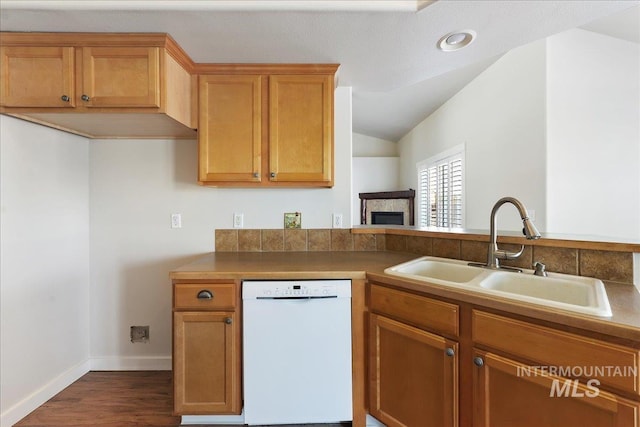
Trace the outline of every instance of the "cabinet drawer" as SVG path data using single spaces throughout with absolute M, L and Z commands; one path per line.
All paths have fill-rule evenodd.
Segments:
M 599 380 L 601 384 L 605 384 L 640 396 L 640 350 L 622 346 L 557 330 L 476 310 L 472 312 L 472 338 L 474 343 L 487 346 L 536 363 L 548 373 L 548 369 L 556 369 L 557 375 Z
M 439 333 L 458 336 L 459 332 L 458 306 L 456 305 L 425 297 L 376 285 L 371 285 L 371 293 L 370 306 L 372 311 L 383 314 L 412 323 L 417 326 Z
M 210 284 L 204 283 L 202 284 L 178 284 L 174 285 L 174 309 L 204 310 L 217 310 L 221 309 L 230 310 L 234 309 L 236 305 L 236 300 L 235 283 Z

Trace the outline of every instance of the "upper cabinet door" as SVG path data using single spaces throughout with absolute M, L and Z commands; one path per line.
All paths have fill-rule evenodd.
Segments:
M 200 75 L 199 80 L 199 124 L 198 135 L 199 157 L 199 182 L 261 182 L 262 110 L 263 75 Z
M 328 187 L 333 185 L 333 105 L 334 83 L 333 75 L 271 75 L 270 79 L 269 132 L 269 173 L 271 181 L 280 182 L 296 182 L 321 183 Z
M 0 105 L 10 107 L 75 107 L 74 78 L 74 48 L 70 47 L 0 47 L 0 64 L 1 70 L 0 83 Z
M 87 107 L 153 107 L 157 108 L 161 106 L 160 91 L 160 70 L 159 47 L 84 47 L 82 51 L 83 69 L 82 91 L 80 104 Z

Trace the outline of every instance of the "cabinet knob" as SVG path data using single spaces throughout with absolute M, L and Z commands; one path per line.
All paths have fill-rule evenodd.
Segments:
M 81 97 L 81 99 L 84 101 L 89 101 L 90 99 L 90 97 L 88 95 L 84 94 Z
M 474 364 L 479 367 L 482 367 L 484 364 L 484 360 L 480 357 L 475 357 L 473 360 Z
M 451 357 L 455 355 L 455 352 L 453 348 L 447 348 L 445 352 L 447 356 L 450 356 Z
M 232 324 L 233 320 L 231 317 L 226 317 L 224 320 L 225 324 Z
M 213 299 L 213 294 L 211 291 L 207 290 L 202 290 L 197 294 L 197 298 L 200 299 Z
M 275 178 L 276 177 L 276 173 L 275 172 L 271 172 L 270 175 L 271 178 Z
M 69 102 L 70 100 L 69 96 L 66 95 L 62 95 L 61 98 L 61 100 L 65 102 Z
M 253 175 L 254 178 L 259 178 L 259 174 L 258 172 L 254 172 Z

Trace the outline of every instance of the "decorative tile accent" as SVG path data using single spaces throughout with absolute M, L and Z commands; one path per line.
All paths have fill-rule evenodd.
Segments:
M 262 251 L 284 251 L 284 230 L 280 229 L 263 229 L 262 232 Z
M 461 259 L 466 260 L 472 262 L 486 263 L 488 254 L 488 242 L 471 241 L 465 240 L 461 240 Z
M 428 256 L 432 255 L 432 238 L 427 237 L 415 236 L 407 236 L 407 252 L 418 254 L 424 256 Z
M 533 262 L 538 261 L 546 265 L 546 271 L 568 274 L 577 275 L 579 274 L 578 255 L 578 250 L 570 248 L 535 246 L 533 248 Z
M 500 260 L 501 265 L 525 269 L 532 269 L 533 259 L 533 251 L 532 246 L 526 244 L 523 254 L 515 260 Z M 510 252 L 516 252 L 521 249 L 521 245 L 514 244 L 498 243 L 498 248 L 506 250 Z
M 595 277 L 602 280 L 612 281 L 633 284 L 633 253 L 590 250 L 580 250 L 579 252 L 579 271 L 581 276 Z
M 247 229 L 238 230 L 238 251 L 243 252 L 253 252 L 261 250 L 261 230 Z
M 407 240 L 406 236 L 398 235 L 386 235 L 386 250 L 405 252 L 407 251 Z
M 377 235 L 373 234 L 353 234 L 354 248 L 355 251 L 376 251 L 377 249 Z
M 238 235 L 237 230 L 215 230 L 215 250 L 221 252 L 233 252 L 238 251 Z
M 284 229 L 284 251 L 307 251 L 307 229 Z
M 432 243 L 432 252 L 433 256 L 440 257 L 456 259 L 460 259 L 460 255 L 461 249 L 460 240 L 454 239 L 449 239 L 433 238 Z
M 331 229 L 331 250 L 336 251 L 353 251 L 354 245 L 353 238 L 350 229 Z
M 308 251 L 327 251 L 331 250 L 331 229 L 308 229 Z

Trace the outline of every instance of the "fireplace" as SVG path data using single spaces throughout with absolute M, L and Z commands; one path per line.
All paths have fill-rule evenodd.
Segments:
M 407 191 L 399 191 L 364 193 L 359 193 L 360 200 L 361 224 L 375 224 L 414 225 L 414 206 L 415 190 L 410 189 Z
M 371 211 L 371 224 L 383 224 L 404 225 L 404 212 L 387 212 Z

